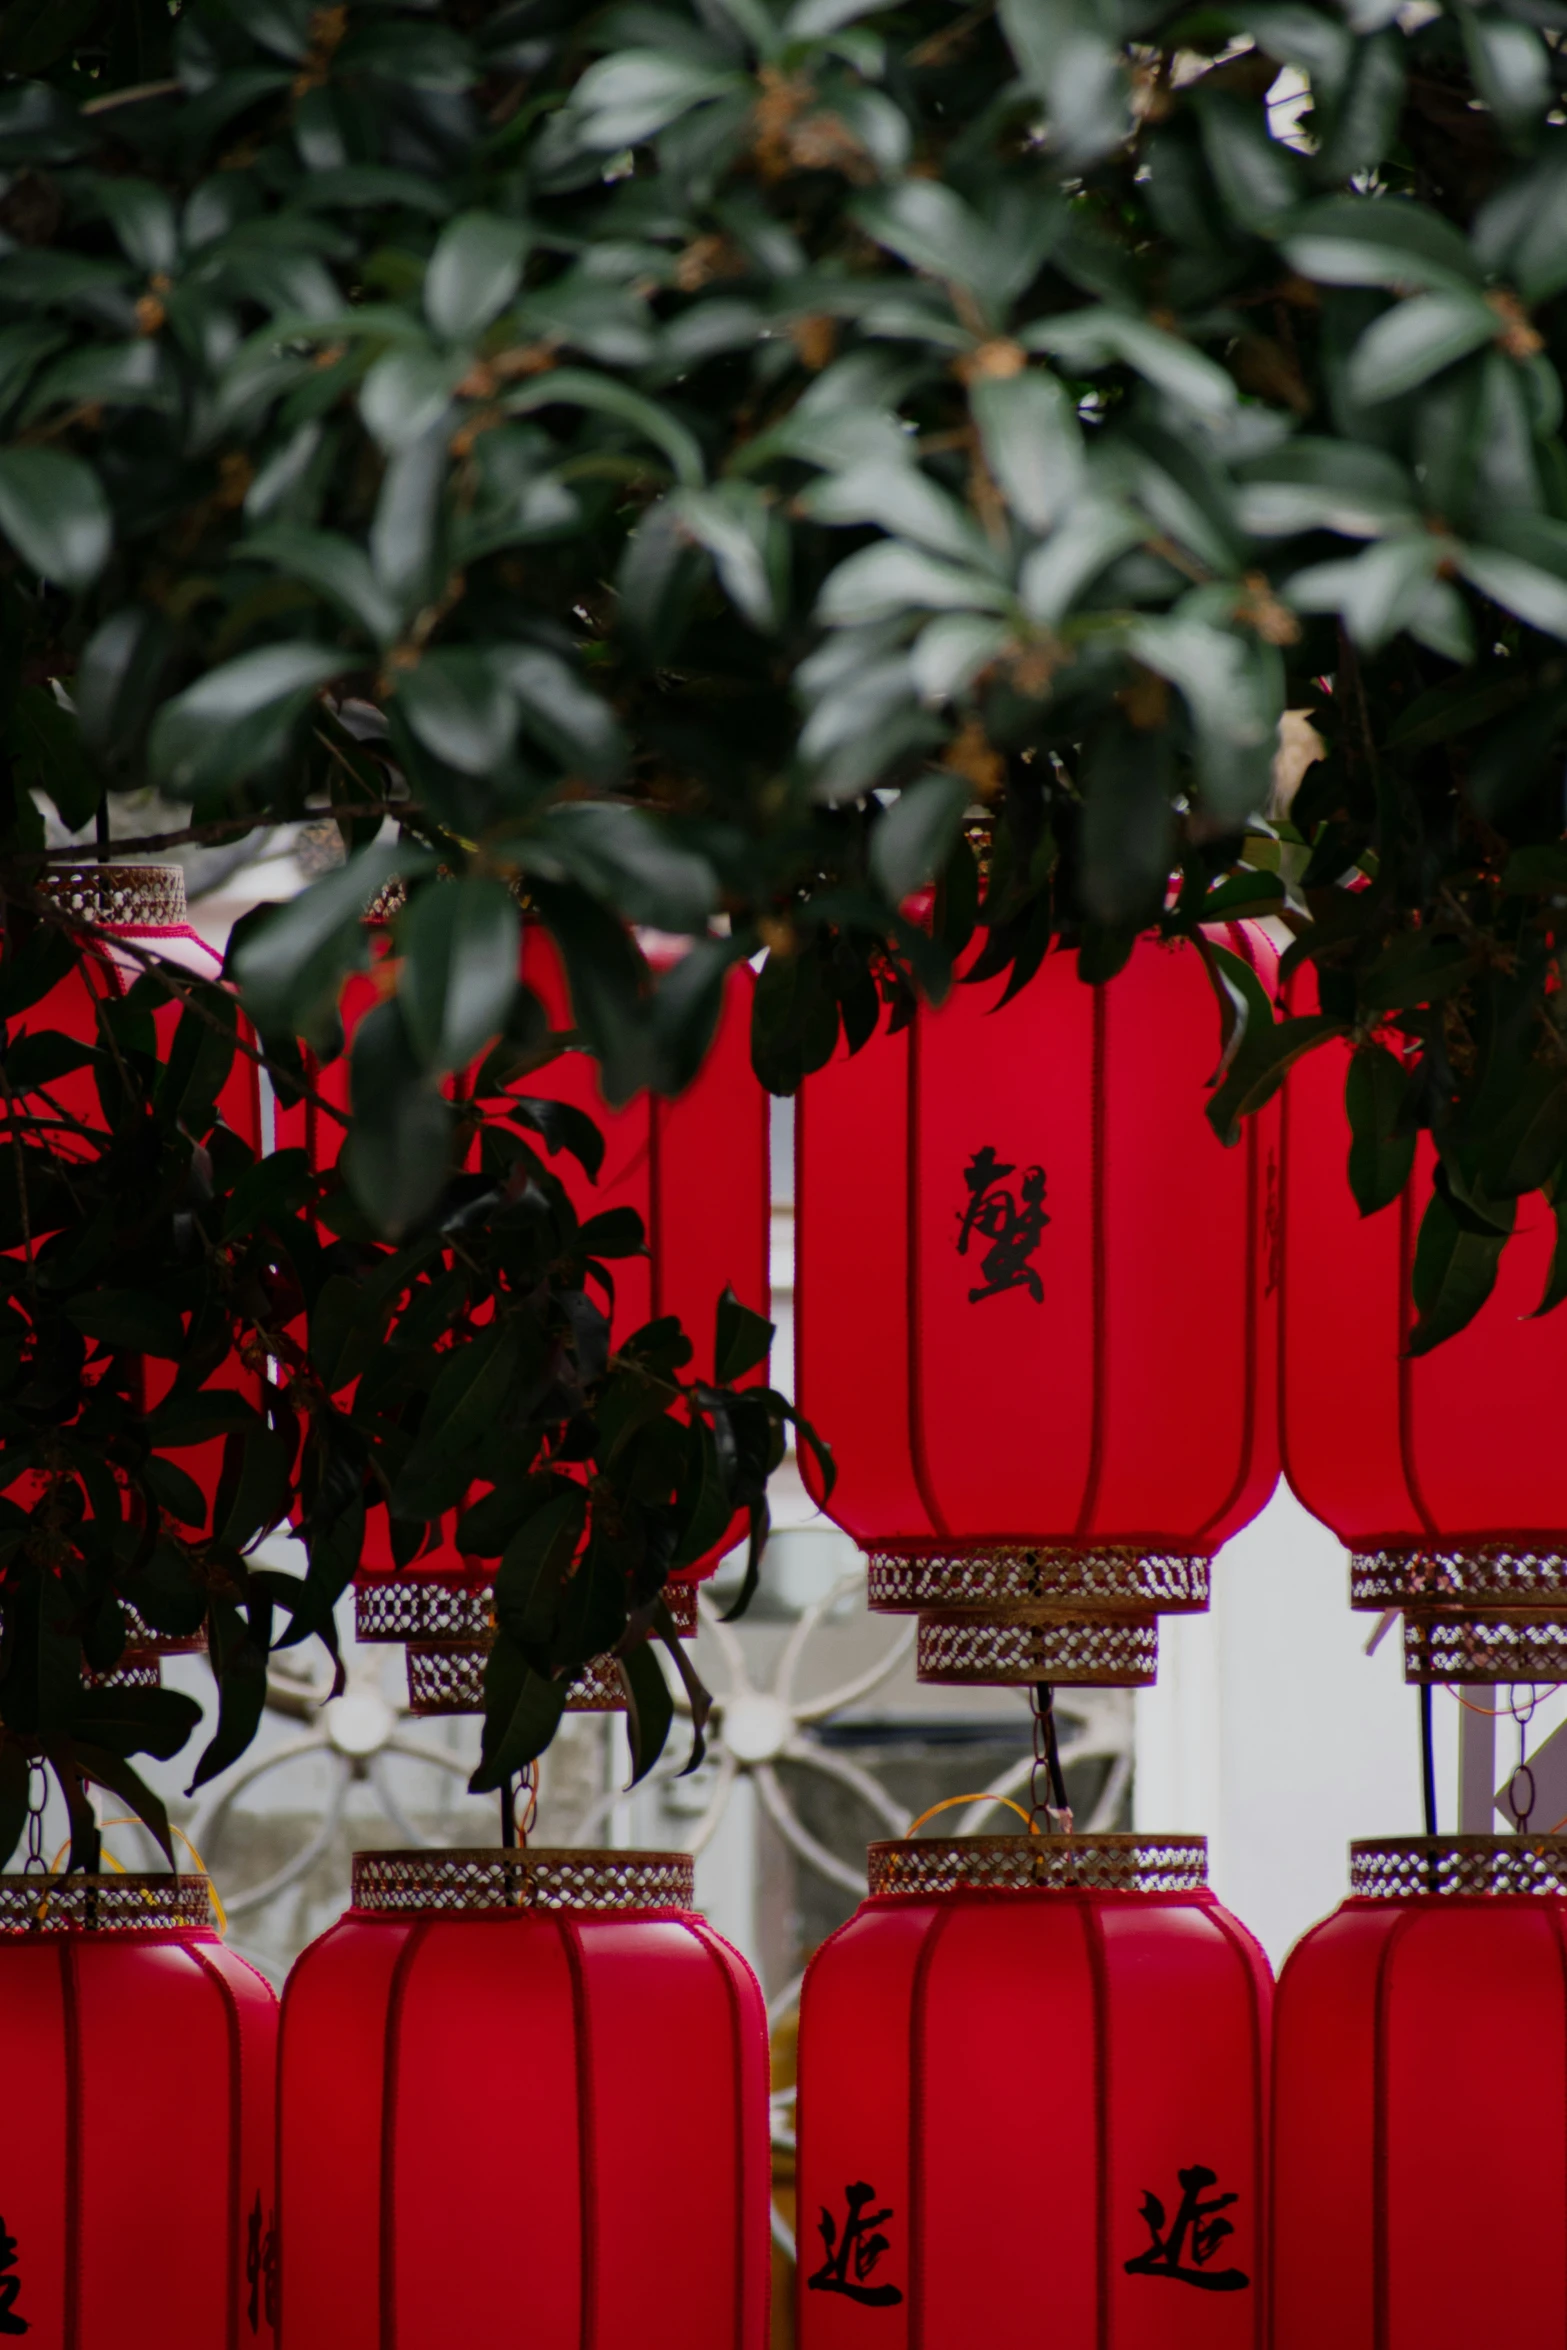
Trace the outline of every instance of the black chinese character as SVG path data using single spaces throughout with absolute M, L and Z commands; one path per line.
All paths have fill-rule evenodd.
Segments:
M 1216 2173 L 1202 2166 L 1194 2166 L 1176 2173 L 1183 2197 L 1173 2222 L 1166 2231 L 1164 2205 L 1152 2191 L 1145 2191 L 1141 2215 L 1152 2239 L 1148 2250 L 1124 2263 L 1126 2274 L 1168 2278 L 1208 2291 L 1227 2292 L 1245 2289 L 1251 2280 L 1239 2268 L 1211 2269 L 1207 2265 L 1223 2240 L 1235 2233 L 1231 2221 L 1217 2215 L 1239 2200 L 1235 2193 L 1222 2193 L 1203 2201 L 1204 2191 L 1217 2185 Z M 1189 2243 L 1191 2265 L 1182 2263 Z
M 258 2189 L 254 2206 L 249 2215 L 245 2272 L 249 2290 L 247 2313 L 250 2330 L 256 2334 L 263 2315 L 269 2327 L 275 2328 L 278 2320 L 277 2297 L 277 2244 L 275 2227 L 265 2221 L 261 2195 Z
M 1044 1301 L 1043 1281 L 1027 1261 L 1037 1250 L 1050 1218 L 1043 1205 L 1047 1179 L 1043 1167 L 1036 1165 L 1023 1170 L 1019 1197 L 1015 1199 L 1005 1180 L 1017 1171 L 1014 1165 L 1002 1163 L 993 1147 L 985 1146 L 973 1156 L 963 1174 L 970 1198 L 960 1217 L 958 1254 L 967 1255 L 971 1235 L 977 1234 L 987 1244 L 980 1259 L 984 1285 L 969 1289 L 970 1303 L 1016 1288 L 1026 1288 L 1038 1304 Z
M 21 2278 L 6 2273 L 17 2266 L 17 2239 L 6 2230 L 4 2219 L 0 2217 L 0 2335 L 23 2335 L 30 2330 L 29 2321 L 17 2313 L 15 2307 L 21 2288 Z
M 867 2306 L 886 2307 L 902 2303 L 902 2290 L 891 2284 L 869 2285 L 865 2281 L 889 2246 L 887 2236 L 873 2232 L 892 2217 L 891 2207 L 873 2211 L 866 2209 L 875 2199 L 875 2188 L 861 2181 L 845 2186 L 847 2213 L 840 2239 L 832 2214 L 822 2206 L 818 2226 L 827 2253 L 823 2266 L 808 2278 L 808 2289 L 836 2292 Z

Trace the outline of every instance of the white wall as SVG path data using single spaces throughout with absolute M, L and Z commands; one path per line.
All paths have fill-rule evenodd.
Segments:
M 1257 1934 L 1277 1967 L 1300 1932 L 1337 1905 L 1347 1887 L 1347 1846 L 1352 1839 L 1422 1833 L 1417 1692 L 1402 1681 L 1401 1627 L 1394 1625 L 1371 1658 L 1364 1651 L 1377 1619 L 1349 1610 L 1346 1552 L 1281 1486 L 1266 1510 L 1223 1550 L 1215 1564 L 1213 1609 L 1207 1617 L 1162 1619 L 1159 1686 L 1137 1696 L 1136 1826 L 1141 1830 L 1201 1832 L 1210 1838 L 1210 1878 L 1219 1896 Z M 1441 1689 L 1435 1699 L 1439 1828 L 1456 1830 L 1458 1703 Z

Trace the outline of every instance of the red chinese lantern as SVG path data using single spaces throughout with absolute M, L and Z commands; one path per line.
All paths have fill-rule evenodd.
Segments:
M 715 1309 L 725 1287 L 765 1316 L 769 1298 L 769 1216 L 768 1101 L 749 1064 L 751 972 L 743 966 L 731 974 L 714 1044 L 695 1082 L 672 1102 L 643 1095 L 619 1110 L 605 1102 L 594 1061 L 580 1053 L 565 1054 L 519 1081 L 517 1092 L 567 1103 L 591 1116 L 604 1138 L 605 1158 L 595 1182 L 565 1150 L 549 1162 L 583 1219 L 621 1205 L 635 1209 L 647 1231 L 648 1257 L 617 1261 L 612 1331 L 617 1342 L 657 1314 L 678 1314 L 694 1341 L 694 1375 L 712 1379 Z M 454 1517 L 442 1538 L 403 1571 L 394 1562 L 385 1511 L 370 1512 L 357 1594 L 357 1632 L 361 1641 L 406 1643 L 411 1704 L 421 1714 L 480 1710 L 483 1665 L 491 1631 L 490 1564 L 461 1554 Z M 530 923 L 525 931 L 523 973 L 557 1031 L 574 1024 L 558 952 L 546 932 Z M 288 1114 L 287 1140 L 309 1148 L 318 1169 L 335 1164 L 343 1130 L 307 1104 Z M 671 1577 L 671 1610 L 683 1630 L 695 1632 L 695 1585 L 710 1574 L 743 1526 L 743 1520 L 702 1559 Z M 624 1704 L 618 1677 L 609 1662 L 584 1674 L 570 1701 L 576 1709 L 615 1710 Z M 373 979 L 359 974 L 346 987 L 342 1010 L 348 1035 L 379 995 Z M 314 1079 L 326 1099 L 348 1104 L 348 1064 L 345 1056 Z
M 1534 1318 L 1550 1273 L 1555 1219 L 1540 1194 L 1524 1197 L 1492 1294 L 1471 1324 L 1424 1355 L 1411 1356 L 1413 1255 L 1435 1160 L 1428 1136 L 1421 1135 L 1410 1179 L 1393 1204 L 1362 1218 L 1345 1175 L 1351 1134 L 1343 1103 L 1350 1049 L 1332 1042 L 1301 1059 L 1285 1086 L 1281 1182 L 1280 1392 L 1282 1465 L 1297 1496 L 1350 1549 L 1352 1604 L 1365 1610 L 1405 1610 L 1405 1674 L 1416 1681 L 1567 1680 L 1567 1458 L 1560 1441 L 1558 1400 L 1567 1370 L 1567 1315 Z M 1295 987 L 1295 1011 L 1316 1009 L 1309 975 Z
M 45 996 L 10 1019 L 11 1034 L 45 1036 L 84 1048 L 100 1045 L 99 1006 L 127 993 L 147 968 L 147 957 L 210 982 L 222 978 L 222 961 L 187 921 L 184 879 L 179 867 L 101 865 L 51 869 L 42 886 L 63 907 L 95 926 L 78 941 L 75 963 Z M 216 1103 L 221 1120 L 259 1159 L 263 1143 L 258 1072 L 253 1057 L 237 1051 Z M 202 1520 L 178 1528 L 189 1539 L 209 1535 L 224 1464 L 225 1440 L 219 1436 L 164 1447 L 197 1488 L 206 1509 Z M 91 1070 L 78 1067 L 48 1079 L 47 1098 L 23 1095 L 22 1108 L 50 1118 L 61 1111 L 90 1128 L 102 1130 L 103 1116 Z M 206 1391 L 230 1390 L 255 1412 L 264 1401 L 263 1376 L 232 1351 L 206 1383 Z M 202 1648 L 203 1636 L 168 1635 L 132 1621 L 132 1648 L 147 1655 Z M 149 1357 L 140 1363 L 145 1408 L 154 1409 L 173 1385 L 174 1365 Z M 168 1048 L 181 1015 L 180 999 L 171 994 L 152 1013 L 161 1051 Z M 55 1133 L 50 1147 L 70 1152 L 70 1137 Z M 254 1042 L 249 1024 L 240 1020 L 241 1042 Z
M 1352 1845 L 1351 1898 L 1296 1945 L 1281 1974 L 1276 2001 L 1272 2184 L 1272 2350 L 1431 2350 L 1504 2341 L 1542 2345 L 1567 2340 L 1567 1846 L 1553 1840 L 1479 1836 Z
M 564 2350 L 635 2343 L 645 2350 L 766 2350 L 770 2291 L 768 2060 L 763 1998 L 749 1968 L 692 1911 L 691 1861 L 684 1854 L 493 1850 L 356 1855 L 353 1909 L 298 1960 L 285 1993 L 279 2073 L 279 2205 L 284 2257 L 280 2337 L 291 2350 L 371 2350 L 460 2340 L 467 2350 Z
M 1271 1978 L 1261 1949 L 1208 1893 L 1202 1840 L 1050 1836 L 911 1841 L 870 1847 L 870 1898 L 809 1963 L 799 2033 L 798 2337 L 802 2350 L 858 2350 L 872 2335 L 882 2350 L 1044 2341 L 1079 2350 L 1262 2350 L 1265 2109 Z
M 1082 985 L 1074 956 L 1055 952 L 1014 1000 L 998 1008 L 993 987 L 958 985 L 947 1002 L 806 1081 L 799 1118 L 797 1363 L 801 1408 L 833 1441 L 840 1474 L 829 1511 L 870 1552 L 872 1606 L 921 1612 L 920 1671 L 926 1679 L 1151 1681 L 1157 1654 L 1156 1612 L 1206 1606 L 1210 1555 L 1262 1507 L 1276 1479 L 1271 1286 L 1266 1253 L 1275 1143 L 1269 1116 L 1248 1121 L 1238 1148 L 1225 1151 L 1201 1114 L 1217 1051 L 1213 993 L 1197 949 L 1146 941 L 1109 985 Z M 1267 945 L 1235 931 L 1224 940 L 1272 975 Z
M 43 2350 L 205 2350 L 273 2340 L 276 2270 L 273 2222 L 276 2001 L 269 1985 L 213 1934 L 206 1878 L 132 1875 L 59 1878 L 0 1876 L 0 2064 L 6 2084 L 8 2125 L 0 2136 L 0 2334 L 26 2334 Z

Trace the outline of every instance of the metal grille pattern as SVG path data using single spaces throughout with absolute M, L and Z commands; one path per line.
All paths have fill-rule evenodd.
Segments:
M 1201 1612 L 1209 1606 L 1209 1559 L 1201 1556 L 1150 1553 L 1126 1547 L 1104 1546 L 1087 1548 L 1003 1547 L 968 1553 L 905 1554 L 879 1550 L 869 1553 L 869 1602 L 873 1610 L 889 1613 L 968 1609 L 995 1616 L 1018 1611 L 1022 1620 L 1091 1610 Z
M 182 868 L 172 865 L 122 865 L 110 864 L 53 865 L 41 875 L 38 888 L 73 914 L 98 924 L 171 928 L 187 922 L 186 888 Z
M 876 1843 L 868 1847 L 870 1895 L 923 1897 L 964 1891 L 1087 1890 L 1142 1893 L 1201 1891 L 1207 1883 L 1206 1841 L 1202 1837 L 1109 1835 L 978 1836 Z
M 694 1864 L 685 1853 L 557 1848 L 358 1852 L 353 1857 L 353 1907 L 374 1914 L 444 1914 L 526 1909 L 604 1912 L 691 1909 L 694 1901 Z
M 1156 1620 L 1128 1618 L 1103 1621 L 996 1622 L 967 1617 L 920 1616 L 918 1628 L 917 1675 L 923 1682 L 974 1685 L 1019 1685 L 1046 1681 L 1063 1686 L 1150 1686 L 1155 1680 L 1159 1650 Z
M 1567 1557 L 1557 1552 L 1505 1545 L 1482 1545 L 1436 1551 L 1425 1547 L 1350 1554 L 1351 1603 L 1354 1608 L 1379 1611 L 1414 1604 L 1567 1605 Z
M 367 1643 L 438 1642 L 485 1645 L 494 1634 L 493 1591 L 487 1586 L 474 1590 L 455 1588 L 430 1578 L 384 1577 L 365 1584 L 355 1591 L 355 1627 L 357 1640 Z M 671 1583 L 664 1593 L 677 1629 L 685 1638 L 695 1636 L 697 1617 L 696 1587 Z
M 55 1878 L 13 1873 L 0 1875 L 0 1933 L 121 1932 L 213 1929 L 209 1882 L 205 1874 L 80 1874 Z
M 1404 1672 L 1409 1683 L 1567 1682 L 1567 1607 L 1558 1615 L 1447 1616 L 1408 1613 L 1404 1620 Z
M 1425 1837 L 1357 1843 L 1350 1845 L 1350 1889 L 1357 1897 L 1392 1900 L 1434 1896 L 1567 1895 L 1567 1840 L 1550 1837 L 1469 1835 L 1453 1837 Z
M 489 1647 L 410 1644 L 405 1652 L 410 1713 L 418 1717 L 482 1713 L 484 1705 L 483 1682 Z M 625 1696 L 613 1657 L 593 1658 L 571 1686 L 566 1702 L 567 1710 L 575 1712 L 625 1711 Z

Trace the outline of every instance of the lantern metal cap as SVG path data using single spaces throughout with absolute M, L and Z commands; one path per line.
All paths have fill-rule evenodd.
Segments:
M 1205 1612 L 1210 1602 L 1210 1562 L 1206 1555 L 1111 1544 L 1041 1545 L 990 1545 L 962 1551 L 909 1547 L 871 1549 L 868 1560 L 868 1602 L 875 1612 L 970 1611 L 997 1621 L 1032 1622 L 1088 1614 L 1141 1615 L 1157 1612 Z
M 179 865 L 145 864 L 84 863 L 50 865 L 39 878 L 38 889 L 70 912 L 96 924 L 156 929 L 174 929 L 186 925 L 188 917 L 185 877 Z
M 1567 1839 L 1553 1836 L 1475 1834 L 1354 1842 L 1350 1847 L 1350 1890 L 1355 1897 L 1392 1901 L 1441 1897 L 1567 1896 Z
M 0 1934 L 122 1933 L 214 1930 L 210 1882 L 204 1874 L 128 1873 L 120 1874 L 78 1874 L 49 1878 L 36 1874 L 0 1873 Z
M 920 1838 L 871 1844 L 867 1855 L 871 1897 L 921 1897 L 962 1892 L 1095 1891 L 1126 1893 L 1201 1892 L 1207 1885 L 1207 1849 L 1204 1837 L 1118 1834 L 1039 1835 Z
M 947 1685 L 1013 1686 L 1048 1681 L 1059 1686 L 1151 1686 L 1156 1678 L 1158 1647 L 1157 1621 L 1152 1615 L 1087 1617 L 1032 1622 L 949 1614 L 920 1614 L 917 1637 L 917 1678 L 922 1682 Z
M 353 1910 L 367 1914 L 415 1916 L 491 1914 L 528 1910 L 589 1912 L 686 1911 L 694 1907 L 694 1861 L 687 1853 L 595 1849 L 482 1847 L 466 1849 L 365 1851 L 352 1856 Z

